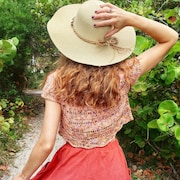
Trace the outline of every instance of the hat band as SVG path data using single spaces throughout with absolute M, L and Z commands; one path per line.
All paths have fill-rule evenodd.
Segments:
M 92 41 L 87 39 L 83 37 L 78 33 L 74 27 L 74 19 L 73 17 L 71 24 L 71 26 L 75 34 L 82 40 L 88 43 L 93 44 L 99 46 L 108 46 L 112 48 L 113 50 L 117 50 L 118 53 L 121 53 L 125 50 L 131 51 L 131 48 L 124 48 L 116 46 L 118 43 L 118 39 L 116 37 L 112 37 L 107 39 L 104 41 L 99 41 L 95 42 L 97 41 Z

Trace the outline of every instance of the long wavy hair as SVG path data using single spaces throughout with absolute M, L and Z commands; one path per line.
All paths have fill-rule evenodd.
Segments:
M 119 72 L 122 71 L 126 80 L 126 82 L 130 82 L 128 78 L 129 70 L 130 68 L 124 63 L 118 63 L 114 65 L 99 67 L 81 64 L 72 61 L 65 56 L 61 55 L 58 66 L 56 70 L 56 76 L 53 85 L 53 89 L 56 99 L 65 101 L 68 103 L 74 104 L 78 106 L 83 106 L 87 105 L 88 106 L 101 108 L 102 107 L 111 107 L 118 104 L 120 101 L 120 79 Z

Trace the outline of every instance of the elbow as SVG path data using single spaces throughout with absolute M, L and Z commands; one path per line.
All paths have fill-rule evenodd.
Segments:
M 48 153 L 50 153 L 53 149 L 54 146 L 51 144 L 46 144 L 43 146 L 43 150 Z
M 171 40 L 173 45 L 177 42 L 179 38 L 179 34 L 175 31 L 174 30 L 174 34 Z
M 48 153 L 49 153 L 53 150 L 54 144 L 53 143 L 45 142 L 39 142 L 38 144 L 42 151 Z
M 175 45 L 178 40 L 179 36 L 177 32 L 176 31 L 172 31 L 174 32 L 170 35 L 172 36 L 169 36 L 168 40 L 164 43 L 167 45 L 168 49 L 170 49 Z

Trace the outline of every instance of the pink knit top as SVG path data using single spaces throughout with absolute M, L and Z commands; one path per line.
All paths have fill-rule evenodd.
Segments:
M 62 101 L 57 101 L 54 96 L 52 89 L 52 85 L 55 75 L 56 77 L 56 72 L 54 72 L 48 76 L 48 77 L 42 92 L 42 97 L 49 100 L 57 102 L 61 105 L 62 117 L 60 120 L 60 125 L 59 134 L 70 144 L 75 147 L 80 147 L 89 149 L 95 147 L 102 147 L 106 145 L 110 142 L 115 139 L 116 133 L 121 129 L 123 125 L 134 119 L 133 118 L 128 99 L 128 93 L 130 89 L 130 86 L 125 80 L 123 73 L 119 72 L 120 79 L 120 83 L 119 85 L 121 93 L 121 97 L 120 103 L 113 107 L 109 108 L 98 108 L 100 109 L 84 106 L 86 107 L 78 107 L 67 103 Z M 140 75 L 141 71 L 140 64 L 138 60 L 136 59 L 134 64 L 129 74 L 130 78 L 130 84 L 132 85 L 136 82 Z M 125 63 L 129 66 L 131 66 L 133 62 L 132 60 L 127 60 L 121 63 Z

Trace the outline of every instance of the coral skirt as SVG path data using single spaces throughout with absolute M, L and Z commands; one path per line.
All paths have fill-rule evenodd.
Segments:
M 114 140 L 107 145 L 103 147 L 99 147 L 90 149 L 78 148 L 73 147 L 68 143 L 67 143 L 57 151 L 52 160 L 52 161 L 47 163 L 32 180 L 129 180 L 131 179 L 129 171 L 125 157 L 121 147 L 119 145 L 118 141 Z

